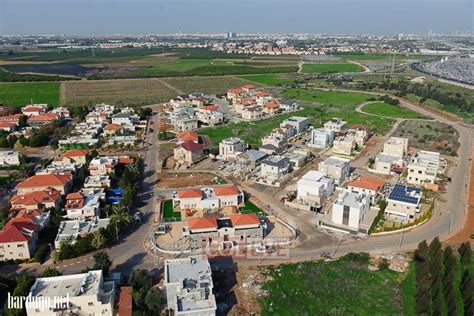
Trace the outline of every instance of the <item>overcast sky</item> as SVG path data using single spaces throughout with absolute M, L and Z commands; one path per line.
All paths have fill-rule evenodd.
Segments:
M 300 32 L 315 33 L 340 33 L 353 34 L 362 33 L 385 34 L 411 33 L 426 34 L 431 30 L 435 32 L 454 32 L 455 30 L 474 31 L 474 0 L 237 0 L 58 0 L 0 0 L 0 34 L 44 34 L 48 33 L 74 35 L 111 34 L 136 34 L 182 32 L 253 32 L 286 33 Z

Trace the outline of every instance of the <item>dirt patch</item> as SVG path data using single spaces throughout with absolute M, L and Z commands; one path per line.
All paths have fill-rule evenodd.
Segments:
M 441 154 L 451 156 L 456 156 L 460 144 L 458 141 L 459 136 L 456 130 L 450 126 L 446 124 L 438 122 L 410 121 L 403 121 L 398 127 L 392 136 L 409 138 L 409 145 L 420 149 L 440 152 Z
M 236 305 L 229 311 L 228 315 L 260 315 L 261 309 L 258 299 L 260 297 L 264 294 L 261 287 L 265 282 L 267 277 L 263 274 L 261 269 L 254 267 L 241 266 L 236 274 L 237 279 L 237 283 L 234 288 L 234 292 L 236 297 Z
M 216 176 L 209 173 L 201 173 L 197 172 L 195 173 L 165 173 L 159 174 L 159 180 L 157 186 L 159 188 L 181 188 L 198 186 L 215 185 L 219 182 L 215 182 Z

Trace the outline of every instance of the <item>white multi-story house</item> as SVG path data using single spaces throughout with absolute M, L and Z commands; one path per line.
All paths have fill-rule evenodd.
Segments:
M 356 144 L 355 139 L 351 136 L 339 136 L 341 137 L 336 137 L 336 138 L 333 143 L 333 153 L 336 154 L 349 156 L 352 155 L 353 151 L 355 150 Z
M 196 116 L 198 120 L 205 124 L 212 126 L 220 124 L 224 121 L 224 114 L 218 111 L 218 107 L 214 105 L 205 105 L 200 107 L 199 107 L 196 112 Z
M 201 189 L 180 190 L 173 198 L 174 205 L 182 210 L 217 210 L 224 207 L 233 207 L 235 208 L 241 205 L 244 201 L 244 195 L 242 191 L 235 186 L 231 185 L 232 186 L 212 187 L 208 187 Z
M 406 138 L 395 137 L 391 137 L 384 143 L 383 154 L 399 157 L 401 158 L 405 156 L 408 152 L 408 148 L 409 140 Z
M 100 206 L 100 195 L 84 195 L 78 192 L 74 192 L 76 193 L 71 193 L 66 196 L 66 201 L 65 206 L 66 216 L 70 219 L 86 219 L 95 217 L 99 216 Z
M 377 154 L 371 169 L 368 171 L 381 174 L 390 175 L 394 168 L 403 168 L 403 160 L 404 156 L 408 153 L 408 139 L 404 138 L 394 137 L 390 137 L 384 144 L 383 152 Z
M 329 130 L 322 128 L 318 129 L 312 129 L 311 132 L 311 136 L 310 140 L 307 145 L 311 147 L 322 149 L 329 147 L 332 143 L 335 137 L 335 133 L 333 130 Z
M 48 300 L 52 303 L 57 302 L 56 308 L 41 310 L 34 301 L 30 304 L 26 303 L 26 312 L 28 316 L 52 316 L 60 314 L 69 315 L 94 315 L 113 316 L 115 293 L 115 285 L 113 281 L 105 282 L 102 270 L 93 270 L 86 273 L 42 278 L 37 278 L 30 290 L 29 295 L 33 297 L 41 297 Z
M 350 172 L 350 160 L 334 156 L 332 156 L 318 164 L 318 171 L 322 172 L 325 175 L 330 177 L 334 179 L 336 185 L 341 185 L 349 178 Z
M 390 193 L 387 199 L 387 205 L 385 210 L 385 214 L 387 218 L 397 220 L 401 222 L 405 222 L 415 217 L 417 213 L 419 213 L 421 209 L 421 205 L 422 193 L 420 189 L 399 184 L 396 184 Z
M 271 156 L 264 160 L 261 164 L 260 177 L 266 181 L 264 182 L 273 182 L 277 181 L 285 176 L 289 173 L 290 169 L 290 165 L 288 157 L 274 155 L 276 156 Z
M 245 152 L 248 147 L 248 144 L 244 141 L 239 138 L 233 137 L 229 138 L 227 138 L 221 141 L 219 145 L 219 154 L 218 158 L 224 160 L 233 160 L 237 159 L 238 156 L 244 152 Z
M 280 127 L 293 126 L 296 130 L 296 134 L 297 134 L 301 133 L 309 128 L 309 119 L 305 117 L 304 117 L 293 116 L 283 121 L 280 125 Z
M 332 212 L 332 222 L 337 225 L 347 226 L 350 230 L 358 230 L 360 225 L 370 208 L 370 198 L 368 194 L 362 192 L 358 193 L 352 191 L 347 189 L 343 189 L 339 194 L 338 198 L 333 205 Z
M 347 122 L 342 120 L 338 118 L 334 118 L 329 121 L 325 123 L 323 125 L 325 129 L 335 131 L 333 132 L 337 133 L 341 132 L 347 128 Z
M 171 259 L 167 259 L 164 264 L 164 284 L 166 289 L 167 305 L 167 310 L 170 315 L 195 316 L 212 316 L 216 315 L 217 306 L 215 297 L 213 293 L 213 284 L 211 267 L 207 258 L 200 256 L 192 256 L 187 258 Z
M 298 202 L 303 203 L 309 205 L 311 211 L 316 211 L 322 207 L 327 198 L 333 194 L 334 190 L 334 181 L 332 178 L 325 176 L 320 172 L 312 170 L 306 173 L 297 183 L 297 198 Z
M 74 244 L 79 237 L 84 237 L 89 234 L 93 233 L 97 231 L 101 228 L 105 228 L 110 224 L 110 219 L 106 218 L 100 219 L 96 217 L 88 221 L 84 220 L 72 220 L 62 221 L 59 226 L 57 234 L 55 238 L 54 244 L 56 249 L 60 249 L 61 244 L 64 243 Z
M 96 157 L 92 159 L 89 165 L 89 171 L 91 176 L 102 175 L 106 175 L 113 172 L 118 164 L 118 159 L 115 157 L 105 156 L 101 156 L 103 157 Z
M 428 183 L 434 183 L 437 177 L 438 172 L 440 172 L 440 154 L 436 152 L 424 151 L 420 151 L 413 156 L 407 166 L 408 172 L 407 177 L 407 181 L 409 184 L 422 185 Z

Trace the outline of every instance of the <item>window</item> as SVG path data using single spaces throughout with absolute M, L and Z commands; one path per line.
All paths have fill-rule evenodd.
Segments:
M 88 302 L 88 306 L 93 306 L 95 304 L 92 302 Z

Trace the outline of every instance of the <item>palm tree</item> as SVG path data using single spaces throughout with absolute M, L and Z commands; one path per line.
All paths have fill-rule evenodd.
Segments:
M 24 179 L 29 177 L 31 173 L 33 166 L 32 164 L 27 163 L 24 163 L 20 164 L 16 172 L 13 174 L 13 178 L 16 179 Z
M 110 218 L 110 224 L 116 225 L 115 226 L 116 234 L 116 238 L 118 242 L 119 229 L 119 225 L 121 226 L 125 224 L 129 224 L 131 222 L 132 218 L 126 206 L 121 204 L 117 204 L 112 206 L 112 214 Z

